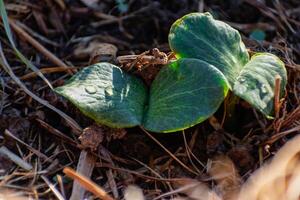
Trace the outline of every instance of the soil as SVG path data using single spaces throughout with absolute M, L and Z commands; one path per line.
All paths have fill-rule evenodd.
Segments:
M 113 45 L 107 53 L 97 54 L 97 61 L 117 62 L 116 56 L 139 54 L 157 47 L 161 52 L 170 53 L 167 37 L 171 24 L 177 19 L 187 13 L 209 11 L 217 18 L 224 21 L 239 30 L 250 53 L 262 51 L 271 52 L 277 55 L 285 62 L 289 79 L 285 99 L 282 103 L 279 117 L 274 120 L 268 120 L 242 100 L 236 105 L 236 116 L 229 119 L 227 115 L 223 123 L 225 102 L 214 116 L 214 120 L 210 119 L 183 132 L 164 134 L 150 133 L 160 144 L 138 127 L 129 129 L 112 129 L 98 125 L 83 115 L 71 104 L 56 94 L 35 74 L 17 59 L 9 43 L 2 25 L 0 29 L 0 40 L 5 56 L 13 71 L 26 87 L 35 94 L 71 117 L 85 130 L 82 136 L 58 114 L 42 105 L 24 92 L 4 70 L 0 67 L 0 136 L 1 144 L 33 166 L 34 175 L 18 166 L 0 153 L 0 187 L 7 189 L 16 189 L 31 197 L 43 199 L 57 199 L 41 176 L 44 176 L 58 187 L 62 184 L 67 200 L 72 192 L 73 182 L 61 171 L 67 166 L 76 170 L 81 152 L 85 149 L 94 157 L 95 167 L 90 178 L 117 199 L 122 197 L 124 189 L 130 184 L 135 184 L 142 188 L 146 197 L 151 199 L 170 191 L 171 182 L 166 180 L 184 177 L 206 182 L 211 186 L 210 175 L 207 171 L 210 162 L 218 156 L 227 156 L 233 161 L 237 170 L 244 182 L 251 173 L 270 158 L 292 137 L 300 133 L 296 131 L 283 135 L 279 133 L 293 128 L 299 124 L 300 118 L 299 100 L 300 96 L 300 75 L 300 26 L 300 1 L 296 0 L 275 1 L 237 0 L 222 1 L 214 0 L 209 1 L 183 0 L 172 1 L 132 0 L 124 1 L 102 0 L 83 0 L 79 1 L 61 0 L 27 0 L 19 1 L 11 0 L 5 2 L 9 18 L 14 19 L 14 23 L 74 71 L 95 62 L 95 53 L 103 43 Z M 37 48 L 28 40 L 12 29 L 17 48 L 40 69 L 45 69 L 42 74 L 56 87 L 62 85 L 70 76 L 70 71 L 55 63 L 41 48 Z M 149 68 L 142 72 L 142 78 L 146 74 L 153 79 L 152 73 L 156 73 L 161 66 L 155 65 L 152 72 Z M 258 30 L 266 34 L 263 41 L 256 40 L 254 32 Z M 162 146 L 169 150 L 184 166 L 172 157 Z M 62 177 L 62 183 L 58 181 L 58 176 Z

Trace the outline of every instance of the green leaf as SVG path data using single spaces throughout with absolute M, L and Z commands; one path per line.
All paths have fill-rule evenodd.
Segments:
M 143 82 L 134 76 L 124 73 L 120 68 L 108 63 L 99 63 L 85 68 L 72 77 L 66 85 L 56 88 L 55 91 L 68 99 L 86 115 L 94 120 L 98 123 L 106 125 L 115 128 L 119 128 L 132 127 L 141 124 L 146 100 L 147 100 L 147 90 Z
M 270 117 L 273 113 L 274 98 L 275 80 L 276 75 L 279 75 L 281 78 L 281 88 L 280 93 L 282 97 L 284 95 L 285 87 L 287 83 L 287 73 L 283 62 L 276 56 L 272 54 L 268 53 L 259 53 L 254 55 L 241 72 L 234 86 L 233 92 L 238 96 L 245 100 L 268 117 Z
M 197 124 L 203 121 L 212 115 L 218 108 L 224 99 L 228 91 L 228 84 L 226 79 L 222 73 L 216 68 L 206 62 L 196 59 L 179 59 L 179 60 L 170 64 L 162 69 L 157 76 L 151 86 L 148 112 L 146 114 L 143 125 L 148 130 L 155 132 L 172 132 L 182 130 Z
M 176 54 L 177 57 L 181 58 L 185 57 L 190 58 L 196 58 L 207 62 L 218 68 L 224 75 L 227 79 L 233 92 L 248 102 L 268 117 L 271 117 L 273 110 L 275 75 L 279 75 L 282 79 L 281 90 L 281 94 L 283 94 L 287 79 L 286 71 L 282 62 L 279 58 L 271 54 L 259 54 L 255 56 L 249 61 L 249 56 L 237 30 L 234 29 L 225 23 L 214 19 L 209 13 L 193 13 L 185 16 L 178 20 L 172 25 L 169 36 L 169 41 L 171 48 Z
M 191 13 L 177 20 L 171 27 L 169 35 L 169 43 L 172 50 L 178 58 L 196 58 L 205 61 L 219 69 L 225 76 L 228 79 L 231 89 L 235 81 L 244 65 L 248 62 L 249 56 L 238 31 L 234 29 L 227 24 L 218 20 L 216 20 L 208 13 Z

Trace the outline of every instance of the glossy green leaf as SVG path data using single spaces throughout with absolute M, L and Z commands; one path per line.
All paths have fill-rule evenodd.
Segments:
M 272 54 L 268 53 L 259 53 L 254 55 L 241 72 L 234 86 L 233 92 L 237 95 L 245 100 L 268 117 L 270 117 L 273 113 L 274 98 L 275 80 L 276 75 L 279 75 L 281 78 L 281 89 L 280 94 L 284 96 L 285 87 L 287 83 L 287 75 L 286 70 L 282 61 L 276 56 Z
M 146 100 L 147 100 L 147 90 L 143 82 L 137 78 L 124 72 L 120 68 L 108 63 L 100 63 L 85 68 L 72 77 L 66 85 L 56 88 L 55 91 L 69 100 L 85 114 L 97 122 L 111 127 L 118 128 L 132 127 L 141 124 Z
M 244 65 L 248 62 L 249 56 L 241 39 L 239 32 L 231 27 L 227 24 L 218 20 L 216 20 L 208 13 L 191 13 L 177 20 L 172 26 L 169 35 L 169 43 L 172 50 L 178 58 L 196 58 L 207 62 L 218 68 L 225 76 L 228 80 L 232 89 L 235 81 Z
M 146 114 L 143 125 L 148 130 L 155 132 L 172 132 L 182 130 L 197 124 L 203 121 L 212 115 L 219 107 L 227 93 L 228 89 L 228 82 L 222 73 L 216 68 L 206 62 L 196 59 L 181 59 L 164 67 L 159 73 L 152 84 L 150 91 L 150 97 L 148 111 Z
M 225 23 L 214 19 L 209 13 L 193 13 L 185 16 L 178 20 L 172 25 L 169 36 L 169 41 L 171 49 L 175 52 L 177 57 L 196 58 L 207 62 L 218 68 L 224 75 L 227 79 L 233 92 L 248 102 L 268 117 L 272 116 L 273 108 L 275 74 L 279 75 L 282 79 L 282 84 L 281 93 L 283 94 L 287 79 L 286 71 L 282 62 L 275 56 L 271 54 L 259 54 L 255 56 L 249 62 L 249 56 L 237 30 L 234 29 Z
M 149 96 L 143 82 L 136 78 L 123 72 L 117 67 L 108 63 L 100 63 L 86 68 L 74 76 L 66 85 L 56 89 L 58 93 L 64 96 L 76 105 L 83 113 L 92 118 L 97 122 L 111 127 L 122 128 L 140 125 L 153 132 L 173 132 L 185 129 L 195 125 L 209 118 L 218 108 L 226 96 L 229 89 L 266 115 L 267 117 L 271 117 L 273 110 L 275 77 L 279 75 L 282 79 L 281 90 L 283 96 L 287 80 L 287 75 L 283 63 L 276 56 L 267 53 L 257 54 L 249 60 L 249 56 L 238 32 L 225 23 L 214 19 L 209 13 L 193 13 L 183 17 L 175 22 L 170 30 L 169 39 L 170 46 L 177 56 L 178 60 L 162 68 L 151 85 Z

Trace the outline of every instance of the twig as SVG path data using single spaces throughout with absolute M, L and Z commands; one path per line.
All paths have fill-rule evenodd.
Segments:
M 197 175 L 199 174 L 193 170 L 186 165 L 181 161 L 172 153 L 165 147 L 155 138 L 147 131 L 142 127 L 141 128 L 145 134 L 149 137 L 163 149 L 176 161 L 184 168 L 189 171 L 189 172 L 194 174 Z
M 120 171 L 131 174 L 135 175 L 139 177 L 147 180 L 148 181 L 150 180 L 164 182 L 176 182 L 184 180 L 187 180 L 184 178 L 163 178 L 146 175 L 140 173 L 136 171 L 131 170 L 123 168 L 117 167 L 112 166 L 112 165 L 101 162 L 102 163 L 96 163 L 96 167 L 103 168 L 108 168 L 112 169 L 116 171 Z
M 114 198 L 119 199 L 119 193 L 118 193 L 116 181 L 115 182 L 114 176 L 111 169 L 110 169 L 106 171 L 106 175 L 108 180 L 108 185 L 110 186 L 112 193 L 114 197 Z M 113 165 L 114 165 L 114 164 L 110 156 L 110 152 L 104 147 L 101 145 L 99 146 L 100 150 L 99 150 L 101 155 L 105 158 Z
M 278 140 L 279 139 L 285 136 L 294 132 L 296 132 L 300 130 L 300 125 L 298 126 L 297 126 L 286 131 L 281 132 L 274 135 L 267 140 L 264 144 L 271 144 Z
M 11 27 L 10 29 L 9 21 L 5 8 L 4 1 L 2 0 L 0 0 L 0 13 L 4 29 L 8 40 L 17 57 L 28 67 L 32 70 L 36 72 L 45 82 L 51 89 L 53 89 L 52 85 L 50 83 L 46 78 L 39 70 L 36 66 L 31 63 L 18 49 L 15 44 L 12 34 Z
M 132 159 L 147 169 L 152 173 L 158 177 L 159 178 L 163 179 L 163 177 L 157 172 L 149 166 L 142 162 L 134 158 L 132 158 Z M 168 182 L 166 182 L 166 184 L 169 188 L 170 192 L 171 191 L 173 190 L 172 185 Z
M 12 152 L 4 146 L 0 147 L 0 154 L 2 154 L 9 158 L 9 159 L 22 168 L 28 171 L 30 171 L 32 168 L 32 166 L 21 158 Z
M 56 175 L 57 181 L 60 187 L 60 189 L 62 196 L 66 199 L 65 191 L 62 177 L 61 175 Z
M 280 105 L 281 107 L 280 98 L 280 91 L 281 81 L 281 77 L 278 75 L 276 75 L 275 78 L 275 82 L 274 97 L 274 104 L 275 118 L 278 118 L 279 117 Z
M 48 39 L 45 37 L 37 33 L 30 28 L 24 24 L 20 22 L 18 22 L 18 25 L 30 34 L 36 38 L 37 38 L 47 44 L 51 45 L 55 47 L 61 47 L 61 45 Z
M 4 134 L 10 137 L 15 140 L 19 143 L 25 146 L 32 152 L 45 161 L 50 162 L 50 163 L 55 162 L 50 158 L 46 156 L 46 155 L 35 149 L 21 140 L 15 136 L 8 130 L 6 129 L 4 132 Z
M 98 185 L 87 178 L 77 173 L 72 169 L 68 167 L 65 167 L 63 171 L 67 176 L 77 181 L 87 190 L 91 192 L 96 196 L 101 199 L 106 200 L 115 200 L 108 194 L 99 186 Z
M 94 168 L 95 164 L 95 161 L 93 156 L 88 152 L 84 150 L 82 150 L 80 154 L 79 160 L 77 166 L 77 173 L 78 173 L 86 177 L 90 177 Z M 72 192 L 70 199 L 71 200 L 84 199 L 85 190 L 83 189 L 85 188 L 84 185 L 82 185 L 80 181 L 74 181 L 73 185 Z M 87 187 L 86 189 L 88 190 Z
M 57 65 L 65 68 L 68 69 L 69 73 L 69 74 L 73 74 L 72 70 L 68 68 L 68 66 L 52 53 L 43 46 L 36 40 L 32 37 L 19 26 L 17 21 L 9 19 L 9 23 L 14 30 L 15 31 L 24 39 L 28 42 L 35 48 L 39 51 L 52 62 Z
M 2 47 L 0 42 L 0 64 L 4 69 L 10 76 L 14 81 L 26 94 L 30 96 L 35 100 L 41 104 L 47 107 L 55 112 L 65 119 L 67 123 L 71 126 L 78 135 L 82 132 L 82 128 L 70 117 L 63 112 L 59 110 L 55 107 L 53 106 L 43 99 L 42 99 L 29 90 L 20 80 L 14 73 L 11 68 L 6 59 L 3 53 Z
M 78 68 L 76 67 L 68 67 L 68 69 L 67 69 L 64 67 L 49 67 L 47 68 L 41 68 L 40 71 L 41 73 L 46 74 L 61 72 L 64 72 L 70 70 L 75 70 Z M 27 74 L 26 74 L 19 78 L 22 80 L 25 80 L 36 77 L 37 75 L 37 73 L 35 72 L 31 72 Z
M 142 13 L 157 7 L 159 4 L 155 1 L 150 4 L 146 6 L 141 8 L 138 10 L 134 11 L 131 13 L 127 15 L 119 17 L 112 17 L 111 19 L 103 20 L 91 23 L 91 26 L 95 27 L 99 27 L 101 26 L 110 24 L 115 23 L 121 23 L 119 22 L 133 17 L 134 17 L 138 14 Z
M 182 134 L 184 143 L 186 154 L 191 164 L 196 171 L 200 174 L 202 173 L 200 171 L 193 161 L 191 157 L 191 153 L 192 155 L 193 153 L 190 148 L 187 142 L 185 134 L 185 132 L 183 129 Z
M 54 193 L 58 200 L 65 200 L 65 199 L 55 187 L 46 177 L 42 175 L 41 177 L 49 187 L 53 193 Z
M 44 128 L 49 132 L 54 135 L 60 138 L 61 138 L 62 142 L 65 142 L 73 146 L 79 148 L 77 147 L 81 148 L 83 147 L 71 138 L 67 136 L 57 129 L 56 129 L 47 123 L 38 118 L 35 120 Z

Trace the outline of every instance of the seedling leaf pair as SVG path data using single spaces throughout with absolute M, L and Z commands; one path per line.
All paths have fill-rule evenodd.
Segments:
M 249 61 L 249 56 L 238 32 L 223 22 L 216 20 L 208 13 L 192 13 L 176 21 L 172 26 L 169 36 L 170 47 L 179 59 L 163 67 L 153 82 L 149 90 L 139 78 L 122 71 L 119 67 L 106 63 L 99 63 L 85 68 L 74 76 L 67 84 L 56 89 L 57 92 L 67 98 L 85 114 L 99 123 L 116 128 L 123 128 L 141 125 L 146 129 L 155 132 L 172 132 L 182 130 L 204 121 L 216 111 L 226 96 L 229 89 L 234 93 L 245 100 L 268 117 L 272 117 L 273 111 L 275 77 L 279 75 L 282 79 L 281 92 L 283 95 L 287 79 L 284 64 L 274 55 L 267 53 L 255 54 Z
M 65 97 L 80 109 L 83 113 L 101 124 L 116 128 L 122 128 L 142 125 L 148 130 L 155 132 L 171 132 L 184 129 L 192 126 L 203 121 L 215 112 L 222 102 L 228 91 L 227 82 L 223 74 L 217 69 L 205 62 L 195 59 L 182 59 L 163 68 L 154 81 L 150 89 L 150 93 L 142 81 L 135 77 L 124 72 L 118 67 L 108 63 L 100 63 L 85 68 L 80 72 L 75 75 L 62 87 L 56 88 L 56 92 Z

